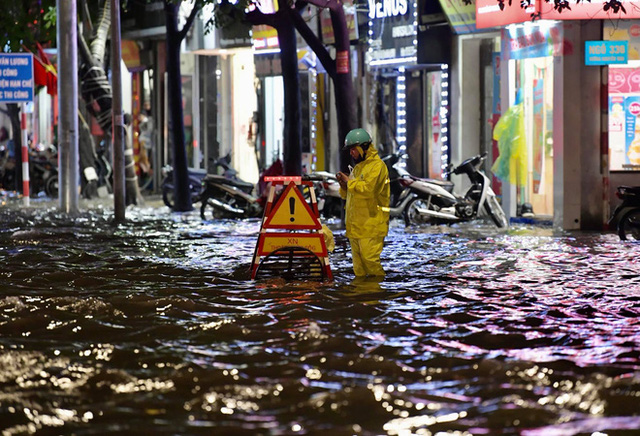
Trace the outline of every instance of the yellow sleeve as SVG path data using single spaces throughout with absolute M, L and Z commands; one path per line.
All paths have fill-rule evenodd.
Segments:
M 375 198 L 377 180 L 381 172 L 380 166 L 385 164 L 380 160 L 378 160 L 364 168 L 359 178 L 348 180 L 348 190 L 361 197 L 370 198 Z

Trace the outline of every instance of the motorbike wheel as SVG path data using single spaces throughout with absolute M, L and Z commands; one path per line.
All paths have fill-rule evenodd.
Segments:
M 167 183 L 162 185 L 162 198 L 165 205 L 172 209 L 174 205 L 174 185 L 171 183 Z M 200 181 L 196 179 L 190 179 L 189 186 L 191 193 L 191 200 L 192 204 L 200 201 L 201 192 L 201 188 Z
M 494 223 L 498 228 L 504 228 L 508 226 L 508 221 L 506 216 L 496 197 L 494 196 L 488 196 L 484 205 L 485 210 L 490 217 Z
M 162 198 L 165 205 L 172 209 L 173 209 L 173 204 L 174 190 L 173 185 L 166 184 L 162 186 Z
M 418 212 L 418 208 L 428 209 L 427 203 L 421 198 L 413 198 L 407 205 L 404 211 L 404 217 L 406 226 L 417 226 L 432 223 L 432 218 L 423 216 Z
M 51 177 L 46 180 L 45 183 L 44 189 L 47 196 L 51 198 L 58 198 L 58 192 L 59 187 L 58 182 L 58 178 L 56 175 L 55 177 Z
M 622 217 L 618 223 L 618 234 L 621 240 L 640 240 L 640 208 L 636 208 L 628 211 Z

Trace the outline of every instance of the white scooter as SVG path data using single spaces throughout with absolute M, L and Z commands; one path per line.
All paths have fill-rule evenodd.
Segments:
M 404 214 L 406 225 L 411 226 L 425 224 L 450 224 L 465 221 L 469 221 L 480 217 L 489 216 L 498 228 L 508 227 L 508 220 L 495 194 L 490 186 L 490 180 L 479 168 L 486 158 L 487 153 L 466 160 L 449 172 L 457 175 L 466 174 L 471 182 L 471 186 L 462 197 L 453 194 L 454 182 L 434 179 L 424 179 L 405 174 L 401 181 L 415 196 L 407 206 Z

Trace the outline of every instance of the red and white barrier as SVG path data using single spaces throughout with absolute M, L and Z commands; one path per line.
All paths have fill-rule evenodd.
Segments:
M 29 166 L 29 154 L 28 139 L 27 124 L 26 107 L 23 103 L 21 113 L 21 131 L 22 145 L 21 149 L 22 157 L 23 194 L 23 202 L 25 206 L 30 206 L 30 189 Z

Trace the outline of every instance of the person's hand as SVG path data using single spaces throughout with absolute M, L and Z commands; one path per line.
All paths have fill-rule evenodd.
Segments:
M 338 182 L 339 183 L 341 188 L 345 190 L 347 189 L 348 176 L 342 172 L 338 172 L 336 175 Z

